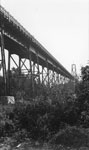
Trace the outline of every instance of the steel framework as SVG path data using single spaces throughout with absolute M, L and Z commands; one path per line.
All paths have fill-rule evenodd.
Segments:
M 7 96 L 7 89 L 6 87 L 8 87 L 8 94 L 10 94 L 9 90 L 10 88 L 10 78 L 11 60 L 12 60 L 19 69 L 19 75 L 24 71 L 27 75 L 28 73 L 28 78 L 30 78 L 32 82 L 32 86 L 34 90 L 34 80 L 39 83 L 42 82 L 40 83 L 48 84 L 49 86 L 55 83 L 56 84 L 60 84 L 58 83 L 63 82 L 68 79 L 69 79 L 73 80 L 73 76 L 54 58 L 36 39 L 16 20 L 0 5 L 0 40 L 1 54 L 1 58 L 0 63 L 2 64 L 3 76 L 5 86 L 5 93 Z M 8 51 L 8 77 L 7 77 L 6 72 L 5 50 L 5 49 L 9 50 Z M 19 63 L 17 64 L 16 60 L 15 60 L 12 55 L 15 54 L 19 56 Z M 28 59 L 29 64 L 28 66 L 25 64 Z M 8 85 L 7 83 L 7 79 L 8 78 Z

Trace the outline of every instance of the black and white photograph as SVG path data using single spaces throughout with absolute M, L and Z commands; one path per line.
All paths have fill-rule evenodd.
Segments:
M 89 150 L 89 0 L 0 0 L 0 150 Z

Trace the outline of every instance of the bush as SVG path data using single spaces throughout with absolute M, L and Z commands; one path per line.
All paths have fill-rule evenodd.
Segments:
M 61 120 L 62 115 L 63 111 L 60 105 L 57 104 L 53 105 L 48 102 L 49 101 L 45 101 L 37 100 L 39 101 L 34 101 L 26 105 L 25 103 L 21 104 L 20 103 L 16 104 L 16 105 L 13 112 L 14 116 L 13 123 L 14 121 L 15 128 L 17 132 L 17 130 L 21 130 L 23 129 L 27 130 L 28 133 L 29 131 L 29 137 L 30 137 L 36 140 L 37 139 L 43 139 L 43 140 L 47 139 L 50 135 L 50 134 L 55 133 L 58 131 L 60 126 Z
M 6 106 L 2 105 L 0 105 L 0 137 L 6 136 L 10 136 L 13 132 L 14 131 L 14 127 L 15 127 L 13 122 L 12 119 L 11 114 L 12 116 L 13 111 L 13 107 L 10 105 Z
M 89 125 L 89 66 L 84 66 L 86 67 L 82 67 L 81 70 L 81 80 L 76 86 L 76 93 L 77 97 L 76 102 L 76 107 L 78 111 L 78 119 L 80 123 L 80 125 L 82 125 L 84 127 L 88 127 Z
M 75 126 L 71 127 L 69 126 L 68 125 L 65 129 L 61 130 L 51 139 L 49 143 L 52 144 L 58 145 L 62 145 L 68 147 L 78 148 L 84 146 L 89 146 L 89 136 L 87 130 L 86 130 L 82 128 L 78 128 Z
M 2 132 L 1 136 L 6 135 L 7 136 L 13 135 L 13 133 L 17 133 L 19 138 L 21 134 L 23 130 L 24 130 L 29 134 L 25 134 L 30 138 L 31 138 L 35 140 L 49 140 L 51 137 L 52 136 L 58 132 L 61 127 L 61 129 L 65 128 L 66 124 L 71 124 L 70 119 L 70 118 L 74 118 L 74 114 L 76 116 L 73 112 L 74 112 L 74 108 L 72 106 L 74 102 L 75 101 L 71 100 L 62 103 L 57 97 L 54 97 L 54 99 L 51 99 L 51 90 L 54 91 L 53 86 L 52 89 L 48 90 L 48 94 L 46 98 L 44 93 L 43 97 L 41 94 L 38 98 L 38 96 L 34 99 L 29 99 L 29 101 L 23 100 L 24 101 L 19 101 L 17 100 L 15 105 L 14 106 L 10 105 L 1 107 L 3 108 L 1 112 L 2 117 L 1 132 Z M 58 91 L 58 85 L 57 87 L 57 93 Z M 70 99 L 69 96 L 68 94 L 68 98 Z M 72 123 L 73 125 L 73 121 L 72 119 Z M 56 91 L 56 86 L 55 89 Z M 71 102 L 71 105 L 70 104 Z M 24 136 L 23 137 L 24 139 Z

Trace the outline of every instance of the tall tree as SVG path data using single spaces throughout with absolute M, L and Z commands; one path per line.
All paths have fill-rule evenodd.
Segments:
M 83 124 L 86 124 L 86 127 L 89 123 L 89 66 L 88 65 L 86 66 L 81 68 L 81 81 L 77 84 L 76 88 L 77 100 L 76 104 L 77 102 L 78 114 L 80 116 L 80 120 L 82 120 Z M 86 122 L 88 123 L 85 123 Z

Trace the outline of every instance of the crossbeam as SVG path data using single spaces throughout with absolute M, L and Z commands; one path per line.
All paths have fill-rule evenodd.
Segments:
M 61 78 L 59 77 L 62 77 L 63 83 L 65 78 L 73 80 L 74 79 L 72 75 L 64 68 L 62 64 L 59 63 L 54 56 L 53 56 L 36 40 L 20 23 L 14 18 L 0 5 L 0 40 L 1 54 L 2 62 L 3 74 L 5 86 L 5 92 L 7 86 L 9 90 L 7 91 L 10 91 L 10 74 L 11 62 L 9 61 L 13 60 L 14 63 L 19 70 L 19 76 L 24 66 L 25 71 L 26 69 L 27 77 L 31 79 L 31 82 L 33 90 L 34 92 L 34 81 L 39 83 L 41 82 L 49 85 L 49 82 L 51 85 L 55 83 L 57 84 L 60 83 Z M 5 48 L 8 52 L 8 75 L 6 79 L 6 69 L 5 52 Z M 12 56 L 13 54 L 17 55 L 19 58 L 19 64 Z M 28 66 L 25 65 L 27 59 L 29 63 Z
M 12 52 L 13 53 L 18 55 L 22 55 L 20 56 L 23 57 L 28 58 L 27 52 L 29 48 L 29 44 L 30 46 L 30 50 L 32 54 L 32 61 L 33 59 L 33 62 L 36 57 L 36 53 L 38 52 L 39 61 L 39 65 L 42 65 L 43 67 L 43 64 L 46 66 L 45 60 L 47 57 L 49 68 L 50 69 L 52 70 L 53 65 L 54 66 L 54 70 L 59 73 L 68 78 L 73 79 L 73 77 L 59 62 L 44 48 L 30 33 L 15 19 L 0 5 L 0 19 L 1 17 L 4 23 L 4 34 L 5 44 L 5 48 Z M 0 24 L 0 28 L 1 26 L 2 21 Z M 11 29 L 12 27 L 12 31 Z

